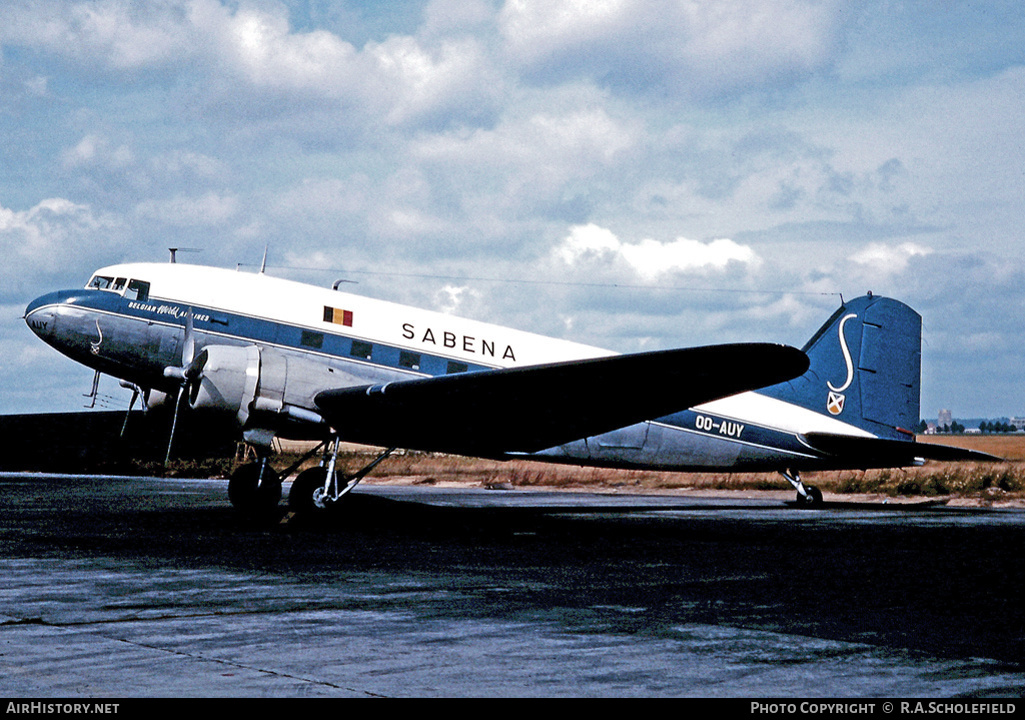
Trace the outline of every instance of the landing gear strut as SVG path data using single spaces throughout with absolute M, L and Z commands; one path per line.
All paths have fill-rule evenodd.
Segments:
M 822 493 L 817 487 L 806 485 L 801 481 L 799 472 L 788 470 L 779 472 L 797 491 L 797 505 L 805 507 L 816 507 L 821 506 L 823 502 Z
M 230 501 L 235 508 L 246 514 L 257 514 L 270 513 L 277 505 L 282 495 L 282 479 L 271 467 L 268 458 L 264 457 L 254 462 L 243 465 L 234 472 L 229 480 L 228 491 Z
M 274 513 L 282 496 L 282 481 L 293 474 L 302 464 L 319 452 L 323 453 L 322 465 L 302 471 L 292 483 L 288 501 L 290 510 L 297 514 L 308 514 L 325 511 L 338 506 L 341 499 L 381 462 L 396 449 L 391 448 L 383 452 L 371 462 L 354 474 L 346 474 L 336 470 L 340 440 L 336 437 L 323 442 L 281 473 L 274 472 L 266 456 L 241 466 L 231 475 L 228 488 L 229 500 L 236 509 L 247 515 L 264 515 Z
M 245 464 L 236 469 L 229 480 L 228 492 L 230 501 L 237 510 L 248 515 L 261 515 L 274 513 L 282 496 L 282 481 L 293 473 L 301 464 L 326 447 L 327 443 L 322 443 L 280 474 L 271 468 L 268 455 L 261 455 L 256 461 Z
M 325 453 L 325 460 L 320 467 L 311 468 L 300 473 L 293 482 L 289 495 L 289 509 L 298 515 L 327 511 L 338 506 L 341 499 L 355 487 L 360 481 L 393 452 L 395 448 L 387 449 L 367 465 L 354 474 L 345 474 L 336 470 L 339 441 L 337 437 L 333 439 L 329 456 Z

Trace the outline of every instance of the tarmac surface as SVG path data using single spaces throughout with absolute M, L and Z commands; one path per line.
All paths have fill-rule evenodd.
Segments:
M 221 481 L 0 473 L 0 697 L 557 697 L 1022 697 L 1025 693 L 1025 511 L 848 502 L 807 511 L 774 500 L 666 497 L 360 485 L 341 514 L 326 520 L 256 523 L 235 516 Z

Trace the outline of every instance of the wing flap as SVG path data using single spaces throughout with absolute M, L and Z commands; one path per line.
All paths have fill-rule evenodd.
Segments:
M 947 462 L 1003 462 L 1002 458 L 969 449 L 936 444 L 866 437 L 858 437 L 826 433 L 807 433 L 803 437 L 810 447 L 828 455 L 839 458 L 850 458 L 850 467 L 862 468 L 910 466 L 920 464 L 917 460 L 933 460 Z
M 509 452 L 533 452 L 682 410 L 697 404 L 788 380 L 805 372 L 809 363 L 806 354 L 792 347 L 770 344 L 736 344 L 632 354 L 518 368 L 473 372 L 324 391 L 314 398 L 319 411 L 344 439 L 371 444 L 474 455 L 499 455 Z

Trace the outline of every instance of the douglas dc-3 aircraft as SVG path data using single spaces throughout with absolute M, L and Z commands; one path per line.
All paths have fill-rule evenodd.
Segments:
M 954 448 L 916 443 L 912 430 L 919 422 L 921 317 L 904 303 L 870 294 L 842 304 L 802 350 L 774 344 L 729 344 L 624 355 L 498 326 L 254 273 L 171 263 L 118 264 L 97 270 L 84 289 L 55 291 L 29 303 L 24 317 L 30 329 L 60 352 L 142 394 L 146 409 L 174 404 L 168 455 L 181 408 L 218 415 L 259 452 L 257 461 L 239 467 L 228 483 L 233 505 L 250 513 L 278 507 L 283 481 L 297 466 L 278 473 L 269 464 L 273 437 L 320 440 L 321 466 L 301 472 L 293 481 L 288 504 L 296 513 L 330 509 L 395 448 L 612 467 L 718 471 L 779 471 L 796 489 L 800 504 L 821 504 L 821 492 L 801 482 L 800 471 L 915 465 L 925 460 L 994 459 Z M 340 440 L 389 448 L 368 466 L 349 476 L 335 469 Z

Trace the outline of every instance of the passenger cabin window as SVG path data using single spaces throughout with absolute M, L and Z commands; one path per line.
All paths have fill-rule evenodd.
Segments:
M 148 282 L 133 279 L 128 282 L 128 289 L 124 296 L 130 300 L 144 301 L 148 300 L 150 288 L 150 283 Z
M 453 361 L 449 361 L 447 367 L 447 374 L 450 374 L 466 372 L 468 369 L 468 365 L 465 363 Z
M 399 358 L 399 366 L 405 368 L 416 370 L 420 370 L 421 354 L 401 350 Z
M 321 333 L 303 330 L 301 334 L 300 343 L 302 346 L 317 349 L 322 348 L 324 340 L 324 335 Z
M 351 356 L 369 360 L 372 354 L 372 347 L 371 343 L 357 340 L 353 340 L 350 352 Z

